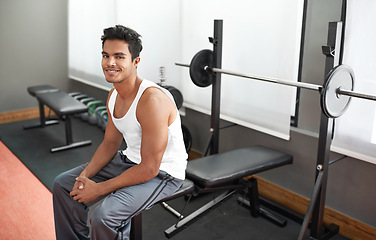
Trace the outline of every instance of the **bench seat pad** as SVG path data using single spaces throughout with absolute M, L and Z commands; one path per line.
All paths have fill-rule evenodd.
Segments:
M 193 192 L 195 189 L 194 183 L 190 180 L 189 179 L 185 179 L 182 184 L 182 185 L 175 193 L 170 196 L 163 199 L 160 201 L 166 201 L 177 198 L 181 196 L 184 196 Z
M 276 150 L 261 146 L 254 146 L 252 147 L 238 149 L 223 153 L 216 154 L 201 158 L 189 161 L 187 167 L 186 172 L 187 178 L 193 181 L 197 185 L 203 188 L 209 188 L 231 183 L 244 177 L 277 167 L 292 163 L 293 157 L 290 155 Z
M 37 92 L 55 92 L 59 91 L 59 89 L 55 87 L 48 85 L 38 85 L 36 86 L 28 87 L 27 90 L 29 94 L 35 97 Z
M 79 101 L 70 96 L 66 93 L 62 91 L 55 91 L 51 92 L 47 91 L 48 92 L 36 92 L 36 96 L 38 100 L 52 109 L 56 114 L 60 116 L 64 115 L 80 113 L 88 111 L 87 110 L 87 106 Z

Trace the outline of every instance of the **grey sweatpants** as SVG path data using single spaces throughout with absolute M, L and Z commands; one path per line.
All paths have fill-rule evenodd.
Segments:
M 85 164 L 63 173 L 56 177 L 53 188 L 53 204 L 54 210 L 55 228 L 57 240 L 90 239 L 89 234 L 89 228 L 87 224 L 89 207 L 103 199 L 91 212 L 89 221 L 91 225 L 91 235 L 92 239 L 102 240 L 115 239 L 129 239 L 131 218 L 144 210 L 149 208 L 156 202 L 172 194 L 179 188 L 183 181 L 172 177 L 167 173 L 160 171 L 159 175 L 148 182 L 130 187 L 125 187 L 92 202 L 88 204 L 80 203 L 76 201 L 69 195 L 75 182 L 75 178 L 82 172 L 86 165 Z M 127 169 L 136 165 L 119 152 L 114 157 L 111 162 L 104 167 L 98 174 L 90 179 L 96 182 L 106 181 L 119 175 Z

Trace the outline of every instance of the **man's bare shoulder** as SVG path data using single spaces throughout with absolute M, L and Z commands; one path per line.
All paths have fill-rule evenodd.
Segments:
M 167 117 L 170 115 L 174 108 L 174 106 L 170 98 L 160 89 L 156 87 L 149 87 L 149 88 L 145 90 L 139 102 L 139 104 L 137 108 L 137 115 L 139 116 L 156 117 L 156 116 L 163 117 L 161 116 Z

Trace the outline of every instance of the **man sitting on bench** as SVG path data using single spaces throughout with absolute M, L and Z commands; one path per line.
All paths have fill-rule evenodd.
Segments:
M 89 239 L 89 228 L 87 224 L 87 208 L 100 200 L 105 199 L 91 212 L 91 239 L 118 239 L 128 238 L 131 218 L 160 200 L 174 193 L 181 185 L 185 176 L 187 157 L 182 132 L 179 112 L 170 93 L 152 82 L 140 79 L 137 75 L 137 67 L 140 61 L 139 53 L 142 49 L 140 35 L 131 29 L 118 25 L 105 29 L 102 38 L 102 66 L 106 81 L 113 84 L 115 88 L 110 91 L 107 102 L 109 117 L 104 139 L 89 163 L 60 174 L 55 180 L 53 191 L 53 199 L 56 231 L 57 239 Z M 124 137 L 128 146 L 124 151 L 117 152 Z

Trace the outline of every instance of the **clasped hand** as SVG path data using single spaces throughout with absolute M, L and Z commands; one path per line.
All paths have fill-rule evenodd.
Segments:
M 95 182 L 85 177 L 77 177 L 75 183 L 71 192 L 70 193 L 71 196 L 73 196 L 73 199 L 76 200 L 81 203 L 87 203 L 91 202 L 95 200 L 100 196 L 98 193 L 99 192 L 97 188 L 98 184 Z

